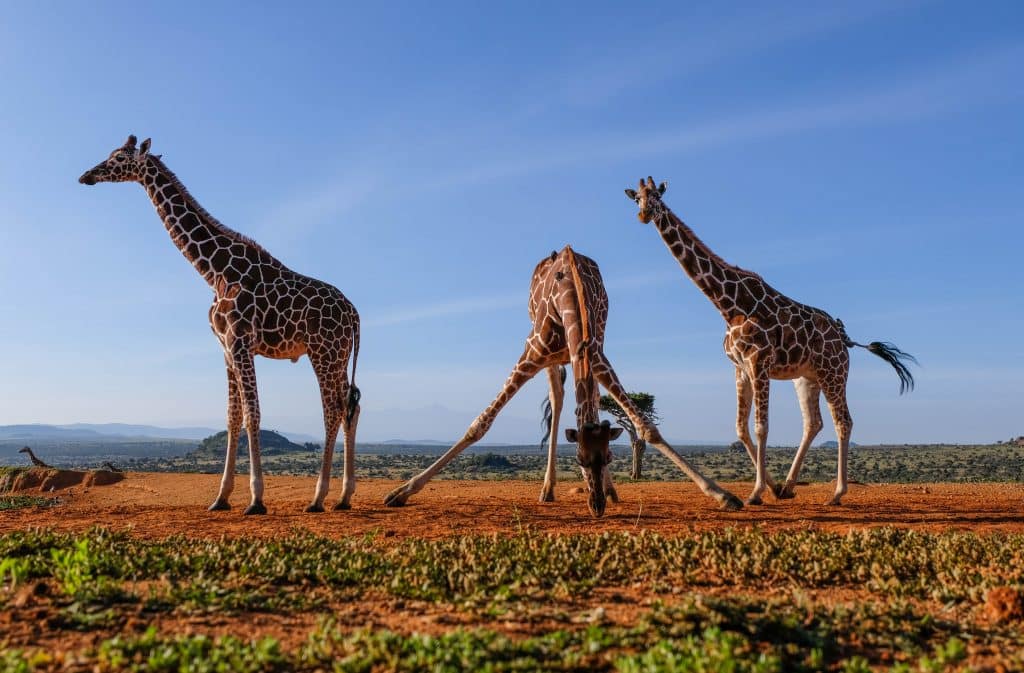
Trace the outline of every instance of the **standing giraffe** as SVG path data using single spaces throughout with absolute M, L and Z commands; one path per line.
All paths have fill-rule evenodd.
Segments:
M 830 408 L 839 440 L 836 490 L 828 504 L 838 505 L 847 490 L 847 461 L 852 422 L 846 399 L 850 347 L 861 346 L 890 363 L 900 378 L 900 393 L 913 389 L 913 378 L 903 361 L 916 362 L 913 357 L 888 343 L 874 342 L 865 345 L 854 342 L 848 337 L 842 322 L 819 309 L 796 302 L 769 286 L 759 275 L 724 262 L 689 229 L 660 199 L 668 187 L 664 181 L 658 187 L 649 176 L 646 185 L 641 178 L 638 190 L 626 189 L 626 195 L 638 205 L 640 222 L 654 222 L 662 238 L 688 276 L 719 310 L 728 324 L 723 348 L 735 367 L 737 394 L 737 434 L 756 467 L 755 486 L 746 504 L 762 504 L 761 495 L 767 486 L 780 498 L 792 498 L 805 453 L 822 427 L 819 399 L 822 391 Z M 765 468 L 770 379 L 793 380 L 804 420 L 803 436 L 785 483 L 780 488 L 772 482 Z M 748 424 L 752 401 L 755 408 L 756 451 L 752 443 Z
M 41 468 L 53 469 L 51 466 L 40 459 L 36 456 L 30 447 L 26 446 L 19 450 L 19 453 L 26 453 L 28 456 L 33 466 Z
M 483 437 L 500 411 L 519 389 L 542 369 L 547 369 L 550 386 L 550 410 L 545 413 L 549 441 L 547 466 L 540 501 L 553 502 L 556 476 L 557 425 L 563 402 L 563 364 L 571 363 L 575 385 L 577 428 L 566 428 L 565 437 L 577 446 L 577 458 L 589 491 L 588 507 L 593 516 L 603 516 L 607 497 L 618 502 L 608 467 L 611 459 L 609 443 L 621 434 L 623 428 L 611 428 L 608 421 L 598 423 L 599 395 L 598 384 L 604 386 L 625 411 L 644 439 L 656 447 L 694 481 L 703 493 L 717 500 L 724 509 L 737 510 L 743 506 L 740 500 L 700 474 L 665 441 L 656 427 L 645 421 L 625 392 L 603 351 L 604 334 L 608 311 L 608 299 L 597 264 L 566 246 L 561 252 L 554 252 L 538 264 L 532 276 L 528 311 L 533 325 L 521 357 L 496 398 L 471 424 L 464 436 L 432 465 L 386 496 L 385 505 L 401 506 L 447 464 L 465 449 Z
M 296 360 L 308 354 L 320 386 L 326 434 L 322 464 L 313 499 L 307 512 L 322 512 L 329 485 L 333 452 L 340 426 L 344 437 L 344 483 L 341 497 L 334 509 L 348 509 L 355 487 L 354 464 L 355 433 L 359 414 L 359 391 L 354 382 L 359 343 L 359 318 L 355 308 L 336 287 L 290 270 L 258 244 L 218 222 L 193 197 L 157 155 L 149 154 L 150 140 L 146 138 L 136 150 L 136 138 L 132 135 L 104 161 L 82 175 L 78 181 L 89 186 L 101 182 L 139 182 L 146 190 L 175 245 L 215 291 L 209 314 L 210 325 L 224 351 L 228 382 L 227 426 L 228 436 L 225 466 L 218 495 L 209 510 L 230 510 L 228 499 L 233 489 L 237 447 L 242 424 L 248 431 L 251 501 L 244 514 L 266 514 L 259 439 L 260 413 L 253 356 Z M 347 377 L 347 363 L 352 354 L 352 382 Z

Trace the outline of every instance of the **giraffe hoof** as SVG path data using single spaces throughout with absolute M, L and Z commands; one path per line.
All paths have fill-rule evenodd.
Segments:
M 605 491 L 607 497 L 612 503 L 617 504 L 620 502 L 616 489 L 609 489 Z
M 825 506 L 841 506 L 842 504 L 840 496 L 836 496 L 825 502 Z
M 746 499 L 745 504 L 747 506 L 759 506 L 764 504 L 762 498 L 759 496 L 753 497 L 753 496 Z
M 539 498 L 539 502 L 545 503 L 546 502 L 555 502 L 554 489 L 545 489 L 541 494 Z
M 320 513 L 324 512 L 324 508 L 321 504 L 311 503 L 305 510 L 305 512 L 310 513 Z
M 208 511 L 227 511 L 231 509 L 230 504 L 226 500 L 218 499 L 208 507 Z
M 334 505 L 333 509 L 334 511 L 351 510 L 351 503 L 340 501 Z
M 252 515 L 267 515 L 267 510 L 265 506 L 262 502 L 257 501 L 251 504 L 244 510 L 243 515 L 249 516 Z
M 792 486 L 786 486 L 779 489 L 776 493 L 775 497 L 780 500 L 791 499 L 795 498 L 795 488 Z
M 720 500 L 722 511 L 738 511 L 743 509 L 743 502 L 736 496 L 730 493 L 724 493 Z
M 405 492 L 404 486 L 393 491 L 386 496 L 384 500 L 384 505 L 388 507 L 401 507 L 405 505 L 408 498 L 408 496 Z

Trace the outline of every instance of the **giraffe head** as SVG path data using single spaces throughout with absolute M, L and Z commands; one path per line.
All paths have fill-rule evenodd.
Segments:
M 604 489 L 604 471 L 611 461 L 610 442 L 619 437 L 624 429 L 620 427 L 612 427 L 607 420 L 600 423 L 585 423 L 580 429 L 568 428 L 564 432 L 569 442 L 577 443 L 577 460 L 581 468 L 590 493 L 588 505 L 592 515 L 599 517 L 603 515 L 606 504 L 606 495 Z
M 19 450 L 19 453 L 29 453 L 30 451 L 30 449 L 27 445 Z
M 641 222 L 648 223 L 659 218 L 666 208 L 660 199 L 667 189 L 667 182 L 662 182 L 656 186 L 652 177 L 648 176 L 646 184 L 641 178 L 637 190 L 626 189 L 625 193 L 629 199 L 634 201 L 639 208 L 638 217 Z
M 137 138 L 131 134 L 124 144 L 112 151 L 107 159 L 86 172 L 79 178 L 79 183 L 87 185 L 93 185 L 99 182 L 115 182 L 140 181 L 144 175 L 151 142 L 148 138 L 136 149 Z

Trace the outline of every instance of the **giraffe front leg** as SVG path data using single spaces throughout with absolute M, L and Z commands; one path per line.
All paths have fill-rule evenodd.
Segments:
M 748 453 L 756 472 L 757 466 L 757 452 L 749 431 L 749 418 L 753 400 L 753 387 L 747 374 L 738 366 L 735 371 L 737 394 L 737 406 L 736 429 L 738 439 Z M 770 474 L 766 472 L 765 477 L 767 486 L 776 498 L 784 498 L 783 488 L 774 481 Z
M 436 461 L 422 472 L 391 492 L 385 497 L 384 504 L 390 507 L 396 507 L 405 505 L 409 497 L 420 491 L 432 477 L 466 448 L 482 438 L 490 427 L 499 412 L 522 386 L 540 370 L 542 366 L 531 360 L 531 353 L 528 349 L 523 354 L 506 381 L 502 389 L 486 410 L 473 421 L 463 437 Z
M 266 514 L 267 510 L 263 502 L 264 485 L 261 461 L 260 438 L 260 412 L 253 355 L 246 345 L 239 340 L 232 349 L 232 361 L 238 377 L 249 445 L 250 469 L 250 486 L 251 498 L 250 505 L 243 511 L 244 515 L 259 515 Z
M 212 511 L 223 511 L 230 510 L 229 498 L 233 490 L 234 484 L 237 449 L 243 417 L 241 397 L 237 377 L 226 354 L 225 359 L 228 383 L 227 422 L 227 438 L 224 470 L 217 497 L 208 509 Z
M 642 439 L 652 445 L 679 468 L 697 485 L 701 492 L 717 501 L 723 510 L 734 511 L 742 509 L 743 503 L 736 496 L 720 487 L 712 480 L 705 477 L 662 438 L 658 429 L 644 418 L 628 396 L 603 352 L 599 350 L 594 350 L 594 375 L 602 385 L 626 413 Z
M 753 401 L 755 409 L 755 433 L 757 438 L 755 467 L 756 471 L 755 482 L 753 490 L 746 501 L 747 505 L 763 505 L 762 495 L 767 485 L 766 453 L 768 428 L 768 407 L 770 383 L 769 368 L 765 363 L 758 362 L 754 366 L 754 377 L 752 382 L 753 392 Z
M 557 459 L 558 427 L 564 399 L 564 383 L 566 372 L 563 366 L 552 366 L 547 368 L 550 386 L 549 401 L 550 422 L 548 426 L 548 456 L 543 487 L 539 498 L 540 502 L 555 502 L 555 487 L 557 480 Z

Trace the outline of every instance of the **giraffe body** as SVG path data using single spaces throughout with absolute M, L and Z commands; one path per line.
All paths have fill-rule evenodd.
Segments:
M 566 439 L 577 444 L 577 458 L 590 493 L 588 507 L 595 517 L 603 514 L 607 498 L 618 501 L 608 468 L 611 457 L 608 446 L 622 431 L 606 422 L 598 423 L 599 385 L 604 386 L 625 411 L 646 440 L 656 446 L 691 477 L 703 491 L 729 509 L 741 508 L 739 500 L 702 476 L 665 442 L 655 426 L 645 422 L 625 392 L 603 351 L 605 327 L 608 313 L 608 299 L 597 263 L 567 247 L 559 252 L 554 252 L 536 266 L 531 280 L 529 310 L 532 325 L 523 353 L 499 394 L 471 424 L 463 437 L 431 466 L 386 497 L 385 503 L 390 506 L 404 505 L 409 497 L 421 490 L 432 477 L 467 447 L 480 440 L 490 428 L 499 412 L 524 384 L 543 369 L 547 369 L 550 385 L 548 423 L 549 453 L 540 501 L 553 501 L 556 477 L 557 424 L 563 401 L 564 365 L 571 365 L 576 402 L 576 427 L 566 429 Z
M 210 510 L 226 510 L 233 487 L 239 434 L 244 424 L 249 440 L 251 502 L 245 514 L 265 514 L 259 438 L 260 412 L 254 363 L 255 355 L 295 361 L 308 354 L 320 386 L 325 426 L 324 456 L 314 496 L 307 511 L 322 511 L 329 484 L 333 451 L 339 428 L 344 436 L 344 485 L 337 509 L 348 509 L 355 488 L 354 465 L 355 432 L 359 413 L 359 392 L 354 382 L 359 343 L 359 316 L 353 305 L 336 287 L 292 271 L 255 242 L 221 224 L 200 205 L 157 155 L 149 154 L 149 139 L 136 149 L 136 138 L 131 135 L 126 143 L 79 179 L 83 183 L 136 181 L 143 185 L 174 243 L 215 293 L 208 315 L 212 330 L 223 348 L 228 382 L 227 426 L 228 438 L 224 471 L 218 495 Z M 352 381 L 346 369 L 352 356 Z
M 638 204 L 640 222 L 653 222 L 666 245 L 689 277 L 719 310 L 728 325 L 723 348 L 735 367 L 737 394 L 737 434 L 756 467 L 756 481 L 747 504 L 761 504 L 763 490 L 770 487 L 779 498 L 792 498 L 806 451 L 823 426 L 818 400 L 823 393 L 832 413 L 839 444 L 836 488 L 830 503 L 838 506 L 847 489 L 847 460 L 852 421 L 846 398 L 850 347 L 861 346 L 890 362 L 901 379 L 901 392 L 913 386 L 913 377 L 902 361 L 914 359 L 891 344 L 876 342 L 866 345 L 851 341 L 841 321 L 822 310 L 792 300 L 769 285 L 757 274 L 725 262 L 706 246 L 660 199 L 668 186 L 664 182 L 657 186 L 649 176 L 646 184 L 642 179 L 637 190 L 626 189 L 627 196 Z M 784 485 L 776 486 L 766 472 L 765 457 L 768 427 L 769 386 L 772 379 L 793 380 L 804 421 L 803 436 Z M 749 417 L 752 405 L 755 413 L 756 447 L 749 433 Z

